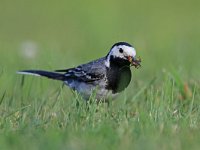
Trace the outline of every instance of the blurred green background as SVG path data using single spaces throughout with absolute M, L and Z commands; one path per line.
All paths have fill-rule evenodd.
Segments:
M 172 67 L 176 69 L 181 69 L 184 76 L 198 78 L 200 65 L 199 56 L 200 52 L 199 50 L 200 44 L 199 40 L 200 30 L 200 2 L 196 0 L 184 1 L 179 0 L 163 1 L 158 0 L 150 1 L 142 1 L 138 0 L 130 1 L 117 0 L 103 1 L 68 1 L 64 0 L 58 1 L 20 0 L 16 1 L 0 0 L 0 62 L 1 68 L 12 76 L 15 71 L 20 69 L 37 68 L 47 69 L 68 68 L 106 55 L 110 48 L 115 42 L 122 41 L 126 41 L 135 46 L 138 56 L 142 57 L 142 70 L 137 71 L 140 75 L 139 80 L 148 79 L 164 68 L 170 69 Z M 23 52 L 31 50 L 36 51 L 33 57 L 26 56 Z
M 0 116 L 0 149 L 38 149 L 63 149 L 67 148 L 72 149 L 92 149 L 96 148 L 103 149 L 130 149 L 134 148 L 139 149 L 181 149 L 199 148 L 199 120 L 200 108 L 199 102 L 200 50 L 200 0 L 170 0 L 166 1 L 160 0 L 124 0 L 96 1 L 92 0 L 78 1 L 62 0 L 58 1 L 44 0 L 19 0 L 15 1 L 7 0 L 0 0 Z M 103 110 L 88 112 L 81 108 L 76 109 L 71 92 L 67 87 L 62 90 L 60 96 L 56 97 L 62 83 L 33 77 L 25 77 L 25 84 L 21 75 L 16 74 L 16 70 L 31 69 L 44 69 L 49 70 L 69 68 L 105 56 L 113 44 L 119 41 L 125 41 L 133 45 L 137 51 L 137 56 L 142 57 L 142 66 L 139 70 L 133 69 L 133 80 L 120 101 L 115 101 L 111 110 Z M 152 79 L 158 75 L 159 79 L 155 85 L 147 86 Z M 133 101 L 126 102 L 126 95 L 133 97 Z

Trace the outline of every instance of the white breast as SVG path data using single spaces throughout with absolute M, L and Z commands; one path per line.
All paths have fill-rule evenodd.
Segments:
M 68 80 L 70 81 L 65 81 L 65 84 L 69 86 L 71 88 L 79 93 L 84 99 L 88 100 L 92 94 L 95 94 L 95 96 L 97 100 L 106 100 L 110 98 L 110 97 L 112 98 L 116 96 L 118 94 L 112 94 L 112 91 L 110 90 L 105 89 L 105 80 L 104 82 L 98 81 L 98 84 L 96 83 L 95 82 L 90 84 L 90 83 L 81 82 L 74 80 Z

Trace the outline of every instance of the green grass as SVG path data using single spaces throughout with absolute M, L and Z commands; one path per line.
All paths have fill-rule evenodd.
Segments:
M 73 97 L 65 92 L 69 89 L 65 89 L 55 83 L 57 87 L 50 90 L 46 87 L 55 87 L 54 83 L 48 81 L 44 81 L 30 77 L 26 77 L 22 85 L 22 78 L 18 77 L 16 85 L 10 95 L 7 91 L 2 95 L 1 102 L 1 117 L 0 121 L 1 137 L 0 136 L 1 149 L 45 149 L 126 149 L 160 149 L 187 149 L 191 148 L 198 149 L 199 145 L 199 125 L 200 105 L 198 92 L 199 88 L 196 84 L 191 83 L 191 94 L 186 92 L 182 94 L 180 88 L 171 74 L 164 73 L 143 87 L 138 86 L 138 91 L 133 95 L 126 92 L 108 107 L 105 103 L 96 104 L 92 99 L 88 104 L 81 100 L 77 94 Z M 132 98 L 127 98 L 128 94 Z
M 200 23 L 199 2 L 194 0 L 188 1 L 139 1 L 82 1 L 78 2 L 66 1 L 57 2 L 43 1 L 25 1 L 21 0 L 14 2 L 0 0 L 0 128 L 0 149 L 74 149 L 149 149 L 172 149 L 176 150 L 189 149 L 199 149 L 200 145 L 200 82 L 199 77 L 200 73 L 199 48 Z M 138 69 L 132 69 L 133 78 L 128 88 L 118 96 L 116 100 L 111 102 L 109 106 L 103 103 L 95 104 L 93 97 L 89 104 L 82 100 L 80 96 L 73 92 L 67 87 L 62 87 L 62 82 L 29 76 L 16 75 L 16 70 L 29 69 L 45 69 L 50 70 L 68 68 L 106 55 L 113 43 L 118 41 L 126 41 L 134 45 L 137 51 L 137 55 L 142 58 L 142 67 Z M 25 55 L 26 50 L 37 52 L 31 56 Z

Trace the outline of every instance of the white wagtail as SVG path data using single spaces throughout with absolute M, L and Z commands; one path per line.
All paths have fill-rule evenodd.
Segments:
M 20 74 L 26 74 L 39 76 L 43 76 L 48 78 L 62 81 L 72 89 L 78 92 L 85 99 L 89 99 L 89 98 L 95 89 L 96 99 L 99 100 L 105 100 L 109 97 L 114 97 L 118 93 L 124 90 L 129 84 L 131 80 L 131 72 L 130 67 L 133 66 L 136 68 L 140 67 L 141 59 L 136 57 L 136 50 L 129 44 L 125 42 L 119 42 L 114 44 L 111 48 L 109 52 L 106 56 L 88 63 L 80 65 L 76 67 L 62 70 L 56 70 L 52 72 L 40 70 L 25 70 L 17 72 Z

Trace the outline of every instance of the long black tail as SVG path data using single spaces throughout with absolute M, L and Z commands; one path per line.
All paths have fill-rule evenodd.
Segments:
M 43 76 L 51 79 L 64 81 L 64 79 L 65 81 L 67 77 L 63 74 L 59 73 L 46 71 L 40 70 L 24 70 L 16 72 L 19 74 L 32 75 L 39 76 Z

